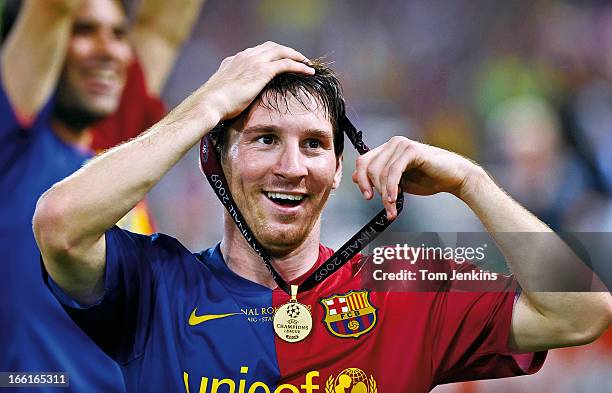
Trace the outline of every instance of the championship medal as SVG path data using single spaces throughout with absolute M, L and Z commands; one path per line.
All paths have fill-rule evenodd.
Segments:
M 274 331 L 279 338 L 285 341 L 292 343 L 301 341 L 309 335 L 312 329 L 313 325 L 311 313 L 306 306 L 297 301 L 297 295 L 298 285 L 291 285 L 291 298 L 289 302 L 278 308 L 274 315 L 273 320 Z

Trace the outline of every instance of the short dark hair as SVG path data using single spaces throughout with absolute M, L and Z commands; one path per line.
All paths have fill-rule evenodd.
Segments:
M 345 114 L 345 103 L 340 83 L 335 73 L 326 63 L 319 59 L 306 62 L 310 67 L 315 68 L 315 73 L 311 75 L 292 73 L 285 73 L 277 75 L 266 85 L 258 96 L 248 108 L 236 117 L 220 123 L 209 133 L 219 154 L 223 157 L 226 150 L 228 127 L 250 111 L 254 105 L 262 105 L 269 109 L 280 111 L 284 109 L 289 110 L 288 98 L 294 98 L 307 109 L 310 102 L 308 96 L 313 97 L 323 109 L 332 126 L 333 132 L 333 141 L 335 156 L 340 157 L 344 147 L 344 138 L 343 131 L 340 127 L 340 120 Z

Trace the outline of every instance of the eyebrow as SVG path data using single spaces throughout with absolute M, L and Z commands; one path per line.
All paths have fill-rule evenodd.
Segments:
M 255 125 L 242 130 L 242 133 L 248 134 L 249 133 L 255 133 L 270 132 L 277 133 L 282 131 L 282 128 L 272 124 L 263 124 L 259 125 Z M 315 128 L 304 129 L 304 133 L 308 134 L 309 136 L 321 138 L 328 138 L 333 137 L 333 132 L 323 130 Z
M 87 27 L 92 26 L 96 27 L 103 24 L 95 19 L 95 18 L 87 16 L 81 17 L 76 17 L 73 23 L 73 27 Z M 121 21 L 116 21 L 118 22 L 112 24 L 112 28 L 119 29 L 127 31 L 129 29 L 128 22 L 126 18 L 122 18 Z

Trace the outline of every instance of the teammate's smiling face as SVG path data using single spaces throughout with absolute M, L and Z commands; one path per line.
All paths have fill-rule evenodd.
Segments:
M 78 112 L 85 116 L 96 118 L 112 114 L 118 107 L 120 98 L 127 76 L 127 68 L 132 58 L 132 51 L 127 39 L 127 21 L 120 4 L 115 0 L 91 0 L 83 2 L 76 14 L 71 37 L 69 43 L 62 75 L 58 91 L 58 104 L 67 110 Z
M 260 104 L 254 106 L 249 113 L 239 120 L 229 130 L 227 150 L 224 161 L 224 168 L 232 194 L 238 207 L 257 238 L 268 251 L 276 255 L 287 253 L 299 246 L 320 223 L 320 214 L 332 189 L 338 187 L 341 176 L 341 162 L 335 155 L 333 145 L 333 128 L 324 110 L 315 99 L 305 99 L 306 107 L 293 97 L 287 97 L 287 108 L 272 109 Z

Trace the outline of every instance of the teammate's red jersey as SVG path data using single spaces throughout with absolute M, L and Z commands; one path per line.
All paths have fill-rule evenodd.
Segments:
M 148 92 L 144 74 L 140 63 L 136 60 L 129 66 L 127 82 L 122 94 L 120 104 L 117 111 L 93 126 L 91 148 L 96 152 L 100 152 L 136 137 L 161 119 L 165 113 L 165 107 L 162 101 Z M 136 205 L 136 207 L 123 217 L 119 223 L 121 227 L 138 233 L 149 234 L 155 232 L 155 223 L 145 198 Z

